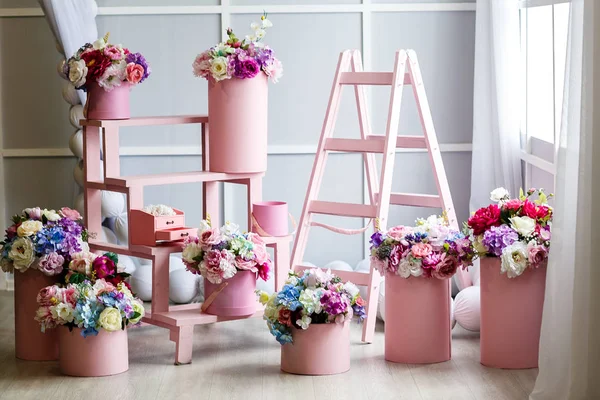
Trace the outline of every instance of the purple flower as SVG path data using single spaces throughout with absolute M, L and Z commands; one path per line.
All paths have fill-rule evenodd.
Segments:
M 516 231 L 515 231 L 507 225 L 504 224 L 497 227 L 492 227 L 485 232 L 482 240 L 482 244 L 488 249 L 488 251 L 496 256 L 501 256 L 503 249 L 517 241 L 518 241 L 518 235 Z
M 48 276 L 52 276 L 60 274 L 63 270 L 63 265 L 65 260 L 63 256 L 55 252 L 52 252 L 43 256 L 39 259 L 38 264 L 39 270 Z
M 383 237 L 382 233 L 379 231 L 373 233 L 370 239 L 371 247 L 371 249 L 375 247 L 379 247 L 383 241 L 384 240 Z
M 260 68 L 258 64 L 254 59 L 250 58 L 246 58 L 243 60 L 238 60 L 235 67 L 235 77 L 242 79 L 252 78 L 256 76 L 260 72 Z
M 126 57 L 126 61 L 129 65 L 129 63 L 134 63 L 143 67 L 144 71 L 144 74 L 142 78 L 139 82 L 140 83 L 144 81 L 150 74 L 152 72 L 151 69 L 143 55 L 139 53 L 129 53 Z
M 257 51 L 256 59 L 259 64 L 261 68 L 263 68 L 273 63 L 273 51 L 269 48 L 264 48 Z
M 343 314 L 347 309 L 347 304 L 342 298 L 341 294 L 337 292 L 329 290 L 325 290 L 320 300 L 324 310 L 327 314 L 332 315 L 336 315 Z
M 423 257 L 422 264 L 423 268 L 435 268 L 442 260 L 441 253 L 436 252 L 432 252 L 424 258 Z

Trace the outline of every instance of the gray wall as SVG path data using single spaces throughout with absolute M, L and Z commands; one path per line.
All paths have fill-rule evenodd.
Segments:
M 339 51 L 350 48 L 369 48 L 373 70 L 391 70 L 395 48 L 413 48 L 418 54 L 439 140 L 443 144 L 470 143 L 472 130 L 473 63 L 475 15 L 473 11 L 432 11 L 414 12 L 375 12 L 371 14 L 371 29 L 363 37 L 361 13 L 282 13 L 269 16 L 275 26 L 268 31 L 266 38 L 284 64 L 284 76 L 279 84 L 270 86 L 269 146 L 287 154 L 270 154 L 269 169 L 264 180 L 264 200 L 286 200 L 294 217 L 299 217 L 314 157 L 308 150 L 317 144 Z M 6 149 L 65 148 L 74 129 L 68 122 L 68 106 L 61 96 L 62 82 L 55 71 L 60 58 L 45 20 L 40 17 L 0 18 L 0 128 Z M 220 14 L 205 15 L 133 15 L 101 16 L 97 18 L 99 34 L 110 32 L 111 41 L 125 44 L 132 50 L 142 52 L 152 65 L 153 76 L 132 92 L 131 106 L 132 116 L 206 113 L 206 82 L 191 76 L 191 64 L 195 55 L 220 40 Z M 76 160 L 70 157 L 19 157 L 4 159 L 5 218 L 34 203 L 52 208 L 72 203 L 77 187 L 71 176 Z M 364 187 L 361 158 L 356 155 L 339 154 L 331 156 L 320 199 L 362 203 Z M 364 257 L 365 238 L 361 235 L 341 236 L 315 228 L 305 259 L 319 265 L 338 259 L 354 264 Z M 199 147 L 198 130 L 193 127 L 124 128 L 121 138 L 121 146 Z M 427 154 L 398 152 L 393 187 L 396 191 L 434 193 L 435 188 Z M 443 157 L 459 219 L 467 218 L 470 187 L 470 151 L 444 152 Z M 201 216 L 201 189 L 199 184 L 146 189 L 146 203 L 164 203 L 185 209 L 189 223 L 197 224 Z M 199 169 L 199 156 L 122 156 L 122 175 Z M 357 137 L 358 130 L 352 92 L 345 92 L 336 133 L 339 137 Z M 226 185 L 225 217 L 243 223 L 245 219 L 245 199 L 243 187 Z M 422 135 L 414 101 L 409 87 L 404 96 L 400 133 L 410 135 Z M 376 88 L 371 92 L 374 130 L 383 133 L 390 89 Z M 398 207 L 392 210 L 391 224 L 412 223 L 416 217 L 429 215 L 431 210 Z M 197 0 L 135 0 L 126 5 L 199 5 Z M 231 14 L 231 25 L 241 35 L 258 15 Z M 299 3 L 291 0 L 233 0 L 232 5 L 269 4 L 290 5 Z M 0 0 L 0 16 L 5 7 L 36 7 L 36 1 Z M 354 228 L 362 226 L 362 221 L 323 217 L 321 221 Z M 360 4 L 359 0 L 312 0 L 301 4 Z M 99 6 L 121 6 L 123 1 L 101 0 Z M 412 1 L 380 0 L 373 3 L 416 3 Z M 19 63 L 15 59 L 33 59 L 37 62 Z M 201 1 L 203 5 L 217 4 L 211 1 Z

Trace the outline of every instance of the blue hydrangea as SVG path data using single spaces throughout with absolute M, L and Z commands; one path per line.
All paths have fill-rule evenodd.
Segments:
M 278 294 L 277 296 L 278 304 L 282 305 L 292 311 L 296 311 L 297 309 L 301 307 L 301 303 L 299 301 L 300 292 L 299 288 L 295 286 L 290 284 L 286 284 Z
M 42 229 L 36 234 L 35 239 L 35 249 L 37 253 L 48 254 L 52 252 L 56 252 L 60 251 L 65 237 L 64 231 L 60 227 L 56 226 L 49 226 Z
M 285 326 L 276 322 L 269 322 L 268 324 L 271 333 L 281 345 L 288 343 L 292 343 L 293 340 L 289 329 Z

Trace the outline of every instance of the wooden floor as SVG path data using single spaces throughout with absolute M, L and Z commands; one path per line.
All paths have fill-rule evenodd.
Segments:
M 360 326 L 353 323 L 351 340 L 352 368 L 346 374 L 324 377 L 293 376 L 279 371 L 280 346 L 269 333 L 264 322 L 258 318 L 196 327 L 192 365 L 173 366 L 175 345 L 168 340 L 168 331 L 161 328 L 146 326 L 131 330 L 129 334 L 129 371 L 120 375 L 102 378 L 73 378 L 60 375 L 57 362 L 26 362 L 14 359 L 13 301 L 11 293 L 0 293 L 0 399 L 112 399 L 221 399 L 232 400 L 329 399 L 377 400 L 394 399 L 490 399 L 518 400 L 527 398 L 533 387 L 538 370 L 499 370 L 483 367 L 479 362 L 479 334 L 470 333 L 457 326 L 453 331 L 452 361 L 430 365 L 405 365 L 386 362 L 383 355 L 384 342 L 383 325 L 378 323 L 374 344 L 360 343 Z

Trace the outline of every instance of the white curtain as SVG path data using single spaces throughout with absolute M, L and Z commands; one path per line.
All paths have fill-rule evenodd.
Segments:
M 38 0 L 43 10 L 52 31 L 56 39 L 63 49 L 65 58 L 69 58 L 83 45 L 88 42 L 93 42 L 98 38 L 97 27 L 95 19 L 97 12 L 97 3 L 93 0 Z M 85 105 L 86 94 L 82 91 L 78 91 L 81 103 Z
M 557 159 L 556 194 L 552 244 L 549 260 L 540 346 L 539 375 L 530 398 L 534 400 L 575 400 L 600 399 L 600 278 L 600 271 L 596 262 L 595 243 L 598 239 L 594 223 L 600 222 L 600 213 L 597 205 L 592 202 L 593 192 L 598 199 L 600 181 L 598 160 L 593 164 L 594 144 L 592 140 L 592 132 L 600 130 L 600 117 L 593 121 L 593 100 L 594 83 L 599 77 L 592 77 L 593 71 L 600 72 L 600 43 L 593 43 L 594 36 L 598 37 L 599 29 L 598 17 L 594 25 L 593 0 L 572 0 L 571 5 L 562 122 Z

